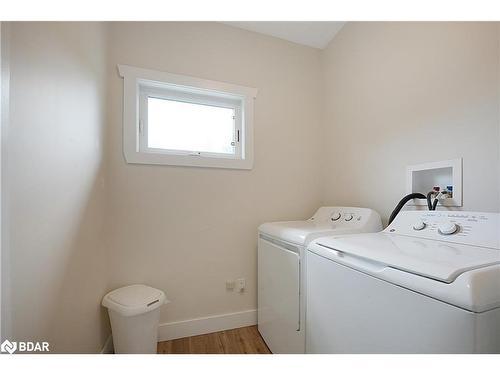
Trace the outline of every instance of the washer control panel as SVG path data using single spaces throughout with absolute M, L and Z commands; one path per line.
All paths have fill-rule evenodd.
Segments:
M 398 234 L 443 241 L 500 249 L 500 213 L 491 213 L 456 211 L 452 212 L 438 211 L 401 211 L 395 219 L 384 231 L 386 233 Z

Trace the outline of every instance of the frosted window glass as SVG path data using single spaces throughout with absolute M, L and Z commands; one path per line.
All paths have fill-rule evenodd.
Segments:
M 147 144 L 149 148 L 184 151 L 235 154 L 235 148 L 231 143 L 235 141 L 235 132 L 234 109 L 169 100 L 148 97 L 148 115 Z

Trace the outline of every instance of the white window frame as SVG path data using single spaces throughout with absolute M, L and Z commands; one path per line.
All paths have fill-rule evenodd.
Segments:
M 202 167 L 240 169 L 251 169 L 253 165 L 253 134 L 254 100 L 257 95 L 257 89 L 182 75 L 156 71 L 124 65 L 118 65 L 119 75 L 124 78 L 123 117 L 123 143 L 125 159 L 128 163 L 141 164 L 151 164 Z M 221 106 L 235 109 L 235 131 L 239 137 L 239 142 L 235 141 L 235 154 L 178 151 L 148 148 L 147 143 L 147 97 L 153 97 L 171 100 L 178 100 L 198 104 Z

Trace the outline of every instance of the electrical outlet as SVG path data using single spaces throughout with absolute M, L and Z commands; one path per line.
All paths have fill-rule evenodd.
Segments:
M 232 290 L 230 291 L 234 290 L 235 286 L 235 281 L 233 280 L 226 280 L 226 290 Z
M 244 291 L 246 286 L 246 280 L 244 278 L 240 278 L 236 280 L 236 285 L 237 289 L 240 293 Z

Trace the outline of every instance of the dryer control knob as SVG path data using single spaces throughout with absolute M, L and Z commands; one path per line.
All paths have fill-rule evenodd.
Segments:
M 417 222 L 413 225 L 413 229 L 417 231 L 423 230 L 426 226 L 426 225 L 423 221 L 419 221 Z
M 331 219 L 332 221 L 336 221 L 340 219 L 341 215 L 340 213 L 334 213 L 333 215 L 332 213 Z
M 438 228 L 438 232 L 443 235 L 450 235 L 456 233 L 459 228 L 455 223 L 450 222 L 447 222 L 440 224 Z

